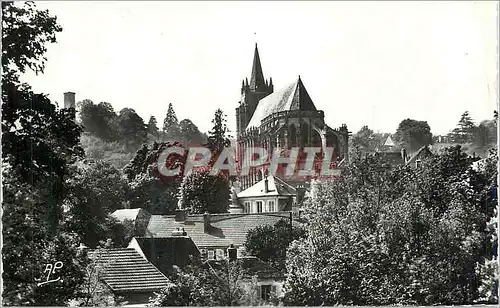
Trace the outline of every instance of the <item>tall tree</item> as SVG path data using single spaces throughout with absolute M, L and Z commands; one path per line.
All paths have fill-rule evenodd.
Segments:
M 136 113 L 134 109 L 129 108 L 125 108 L 120 111 L 117 121 L 119 131 L 126 145 L 132 148 L 139 146 L 147 141 L 147 128 L 142 118 Z
M 432 135 L 430 127 L 426 121 L 419 121 L 411 119 L 406 119 L 399 123 L 395 136 L 396 141 L 400 143 L 407 149 L 411 152 L 417 151 L 421 147 L 432 143 Z
M 125 166 L 124 171 L 128 181 L 129 187 L 127 194 L 127 198 L 131 208 L 143 208 L 153 214 L 172 214 L 177 207 L 177 194 L 182 181 L 182 170 L 178 176 L 167 177 L 162 176 L 158 170 L 159 164 L 166 164 L 169 168 L 174 169 L 178 167 L 182 169 L 185 163 L 184 158 L 173 154 L 169 156 L 168 161 L 162 162 L 158 160 L 162 151 L 169 147 L 181 147 L 181 143 L 159 143 L 155 142 L 151 145 L 143 145 L 136 153 L 133 159 Z
M 81 124 L 82 124 L 84 131 L 89 133 L 106 141 L 113 141 L 119 139 L 119 133 L 116 126 L 116 120 L 117 116 L 111 104 L 106 102 L 102 102 L 98 104 L 94 104 L 91 100 L 86 99 L 78 103 Z
M 224 174 L 220 173 L 216 175 L 210 175 L 208 170 L 193 170 L 183 179 L 180 190 L 180 197 L 179 201 L 181 208 L 188 209 L 192 213 L 224 213 L 228 210 L 230 195 L 229 180 Z
M 187 144 L 193 144 L 198 145 L 204 142 L 205 140 L 205 136 L 200 132 L 198 128 L 191 120 L 187 119 L 183 119 L 179 124 L 180 128 L 180 134 L 184 143 Z
M 72 219 L 68 221 L 68 228 L 78 233 L 81 237 L 83 242 L 87 247 L 96 248 L 100 242 L 110 238 L 116 242 L 119 241 L 114 238 L 113 229 L 116 221 L 110 216 L 112 212 L 118 209 L 124 208 L 125 203 L 126 181 L 122 177 L 120 171 L 108 163 L 100 161 L 91 161 L 75 170 L 73 175 L 68 184 L 69 195 L 65 202 L 68 209 L 68 213 Z
M 175 111 L 174 111 L 172 103 L 170 103 L 164 120 L 163 127 L 163 132 L 168 140 L 172 140 L 176 141 L 179 137 L 179 124 Z
M 209 133 L 206 146 L 212 151 L 211 163 L 216 162 L 219 156 L 225 148 L 230 146 L 231 144 L 228 134 L 228 132 L 226 116 L 221 109 L 217 109 L 211 122 L 212 122 L 213 126 Z
M 476 127 L 468 111 L 465 111 L 461 116 L 457 126 L 453 131 L 454 142 L 459 143 L 466 143 L 471 142 L 473 141 L 475 129 Z
M 155 138 L 155 140 L 158 139 L 158 135 L 159 131 L 157 124 L 157 121 L 155 116 L 151 116 L 149 120 L 147 126 L 147 132 Z
M 65 182 L 69 171 L 69 165 L 84 154 L 78 146 L 78 141 L 81 131 L 80 127 L 74 123 L 75 109 L 58 110 L 44 94 L 34 94 L 29 85 L 19 83 L 19 75 L 29 69 L 39 73 L 43 72 L 45 60 L 46 44 L 56 42 L 56 33 L 62 30 L 48 11 L 37 10 L 33 2 L 22 3 L 2 2 L 2 128 L 3 236 L 2 258 L 3 262 L 3 304 L 20 306 L 35 305 L 66 305 L 70 299 L 75 297 L 83 280 L 86 259 L 79 256 L 78 245 L 78 238 L 75 234 L 64 229 L 63 201 L 66 194 Z M 57 261 L 63 262 L 64 279 L 57 283 L 36 285 L 47 277 L 44 271 L 46 264 L 52 264 Z

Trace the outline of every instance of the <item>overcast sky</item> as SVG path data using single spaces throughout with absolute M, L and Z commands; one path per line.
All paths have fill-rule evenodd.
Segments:
M 46 93 L 55 101 L 62 103 L 63 92 L 75 91 L 77 100 L 109 101 L 117 111 L 125 107 L 133 108 L 147 121 L 152 114 L 162 124 L 169 102 L 173 105 L 179 119 L 189 118 L 203 131 L 208 131 L 215 108 L 220 108 L 227 114 L 229 127 L 235 130 L 235 109 L 240 99 L 241 80 L 250 75 L 255 41 L 258 45 L 265 78 L 272 77 L 276 90 L 295 80 L 299 75 L 318 109 L 324 110 L 327 123 L 334 128 L 346 123 L 350 131 L 356 132 L 363 125 L 385 132 L 394 132 L 402 119 L 409 118 L 428 121 L 434 134 L 444 134 L 454 128 L 462 113 L 467 109 L 476 121 L 491 118 L 496 107 L 497 87 L 496 77 L 497 11 L 496 1 L 476 2 L 282 2 L 60 2 L 37 2 L 38 8 L 46 8 L 57 17 L 64 30 L 57 36 L 58 42 L 48 46 L 46 69 L 43 75 L 26 74 L 25 79 L 37 91 Z

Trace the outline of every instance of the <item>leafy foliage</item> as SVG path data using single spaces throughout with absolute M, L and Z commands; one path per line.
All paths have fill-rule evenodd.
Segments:
M 212 153 L 212 157 L 217 157 L 222 152 L 224 148 L 230 146 L 230 141 L 227 135 L 228 132 L 226 116 L 221 109 L 217 109 L 215 113 L 214 117 L 212 121 L 213 126 L 209 133 L 207 144 L 207 146 L 211 149 Z
M 170 103 L 164 120 L 163 127 L 163 132 L 168 140 L 178 141 L 180 131 L 179 124 L 175 111 L 174 111 L 172 103 Z
M 229 179 L 221 173 L 214 175 L 210 175 L 208 170 L 193 170 L 183 179 L 180 190 L 180 198 L 179 200 L 181 208 L 188 209 L 190 213 L 224 213 L 228 210 L 230 195 Z
M 183 119 L 179 124 L 180 128 L 180 133 L 182 140 L 185 145 L 189 144 L 200 145 L 205 142 L 205 138 L 204 134 L 201 133 L 198 128 L 191 120 L 187 119 Z
M 195 262 L 184 270 L 180 271 L 171 278 L 173 284 L 168 286 L 151 299 L 150 306 L 236 306 L 240 304 L 243 297 L 244 292 L 240 283 L 243 277 L 243 271 L 241 265 L 237 262 L 233 262 L 226 260 L 221 260 L 214 264 Z
M 295 240 L 305 237 L 305 231 L 299 227 L 290 225 L 290 221 L 281 220 L 272 226 L 268 225 L 260 226 L 248 231 L 246 238 L 245 246 L 249 254 L 257 257 L 263 261 L 270 263 L 275 269 L 285 271 L 286 261 L 286 251 L 290 243 Z
M 110 216 L 113 211 L 124 207 L 125 202 L 126 182 L 121 176 L 119 170 L 107 163 L 100 161 L 95 162 L 90 162 L 77 169 L 69 182 L 70 192 L 65 204 L 68 208 L 68 214 L 71 218 L 68 222 L 68 228 L 78 233 L 82 238 L 83 243 L 90 248 L 96 248 L 100 242 L 109 238 L 114 238 L 113 230 L 114 226 L 117 222 Z
M 124 172 L 129 182 L 129 189 L 127 193 L 127 198 L 130 203 L 130 208 L 143 208 L 151 214 L 172 214 L 177 207 L 177 194 L 182 180 L 182 176 L 165 177 L 160 174 L 158 170 L 158 164 L 163 163 L 158 161 L 159 156 L 163 150 L 169 147 L 182 147 L 181 143 L 160 143 L 154 142 L 151 146 L 143 145 L 137 152 L 134 158 L 124 167 Z M 173 169 L 177 167 L 183 167 L 185 162 L 183 158 L 173 154 L 169 156 L 169 161 L 163 162 Z
M 432 135 L 430 127 L 426 121 L 419 121 L 411 119 L 404 119 L 399 125 L 396 132 L 395 136 L 395 140 L 402 144 L 405 148 L 411 151 L 417 151 L 421 147 L 432 143 Z
M 452 131 L 454 142 L 459 143 L 467 143 L 473 141 L 474 136 L 474 132 L 476 127 L 468 111 L 465 111 L 461 116 L 461 117 L 456 128 Z
M 478 298 L 482 278 L 477 264 L 483 264 L 490 245 L 489 241 L 490 231 L 485 230 L 486 223 L 496 205 L 490 194 L 494 173 L 487 171 L 477 172 L 472 167 L 473 160 L 465 155 L 458 146 L 426 160 L 421 168 L 413 169 L 407 166 L 391 169 L 376 157 L 356 161 L 349 165 L 339 179 L 319 184 L 315 188 L 315 197 L 310 200 L 305 209 L 308 233 L 305 241 L 293 241 L 288 250 L 286 292 L 284 302 L 288 305 L 366 305 L 415 304 L 419 305 L 471 303 Z
M 83 281 L 83 271 L 86 259 L 78 253 L 78 238 L 75 234 L 64 229 L 64 216 L 62 204 L 67 192 L 65 180 L 69 172 L 69 165 L 84 154 L 82 149 L 77 146 L 81 130 L 74 122 L 75 109 L 58 110 L 45 95 L 33 93 L 28 84 L 19 84 L 19 74 L 29 69 L 39 72 L 43 72 L 45 58 L 46 43 L 55 42 L 55 35 L 62 30 L 55 20 L 47 11 L 36 10 L 34 3 L 22 3 L 2 2 L 2 79 L 2 122 L 3 240 L 2 254 L 3 264 L 3 305 L 65 305 L 69 300 L 77 295 L 79 287 Z M 59 282 L 37 286 L 37 282 L 45 280 L 47 273 L 43 272 L 47 264 L 52 264 L 57 261 L 63 262 L 64 271 L 57 273 L 63 276 Z
M 106 102 L 102 102 L 98 104 L 94 104 L 91 100 L 86 99 L 78 103 L 77 106 L 79 110 L 80 120 L 85 131 L 103 140 L 110 141 L 114 141 L 119 140 L 119 133 L 116 121 L 117 121 L 117 116 L 111 104 Z

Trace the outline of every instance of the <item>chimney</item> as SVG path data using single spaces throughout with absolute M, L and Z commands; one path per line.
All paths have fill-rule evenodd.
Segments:
M 204 229 L 204 233 L 208 233 L 208 231 L 210 227 L 210 214 L 207 212 L 206 211 L 203 215 Z
M 268 193 L 269 192 L 268 179 L 267 175 L 266 174 L 264 181 L 264 193 Z
M 175 212 L 175 216 L 174 218 L 176 222 L 181 222 L 186 220 L 187 216 L 187 211 L 184 209 L 176 209 Z
M 228 249 L 227 248 L 228 257 L 230 261 L 233 261 L 237 259 L 237 250 L 232 243 Z
M 73 92 L 65 92 L 64 95 L 64 108 L 76 108 L 75 99 L 75 93 Z

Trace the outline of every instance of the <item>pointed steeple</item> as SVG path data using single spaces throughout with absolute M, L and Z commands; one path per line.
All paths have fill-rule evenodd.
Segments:
M 255 47 L 254 56 L 252 70 L 250 81 L 250 89 L 254 90 L 263 87 L 265 87 L 265 81 L 262 69 L 258 50 L 256 42 Z

